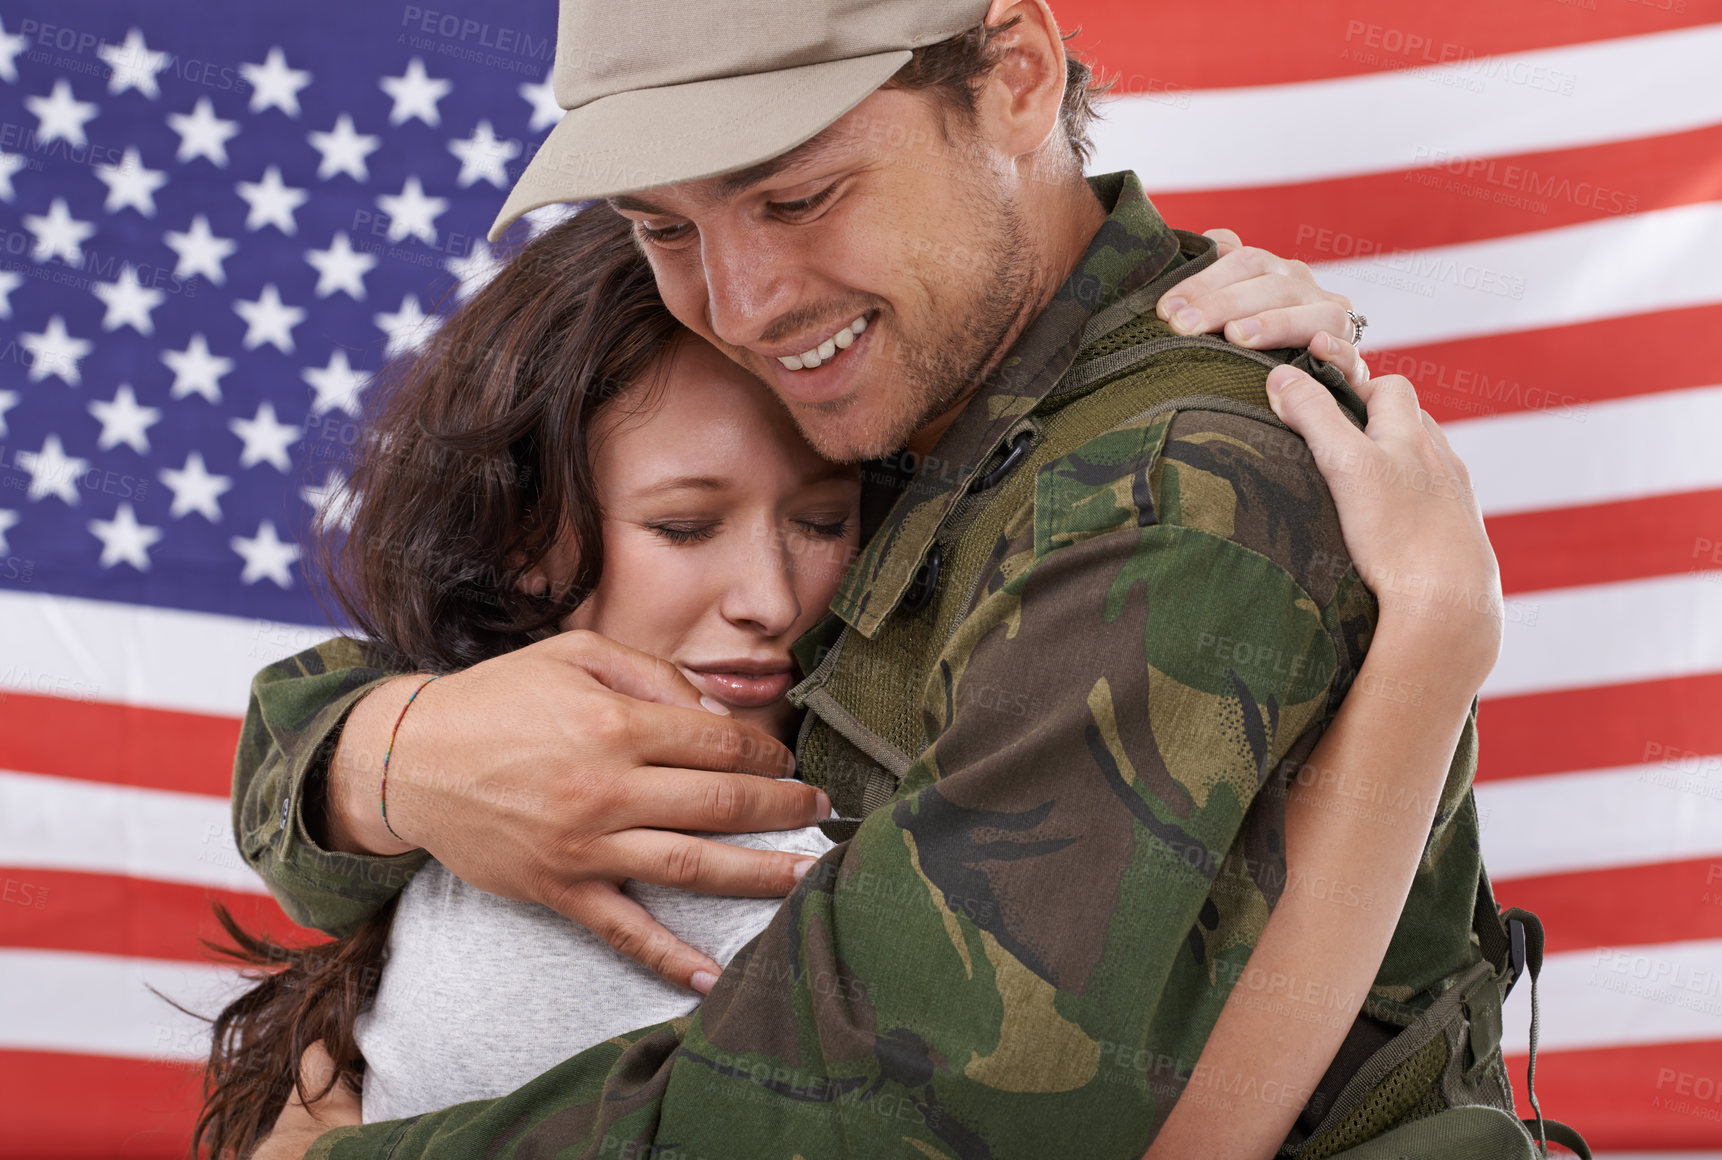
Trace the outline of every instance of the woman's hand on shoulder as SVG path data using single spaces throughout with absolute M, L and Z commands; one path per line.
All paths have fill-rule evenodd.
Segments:
M 1240 346 L 1260 350 L 1313 348 L 1312 353 L 1342 369 L 1355 389 L 1369 380 L 1357 350 L 1347 341 L 1330 354 L 1317 341 L 1320 335 L 1351 334 L 1350 299 L 1319 287 L 1307 263 L 1283 258 L 1261 248 L 1244 246 L 1236 233 L 1217 228 L 1205 234 L 1218 243 L 1220 256 L 1212 265 L 1170 287 L 1157 306 L 1158 316 L 1184 335 L 1223 332 L 1226 339 Z
M 1468 471 L 1433 418 L 1420 407 L 1413 383 L 1395 374 L 1370 380 L 1357 390 L 1369 410 L 1366 429 L 1354 427 L 1330 391 L 1305 373 L 1283 365 L 1267 378 L 1270 403 L 1277 416 L 1306 441 L 1333 496 L 1353 565 L 1380 603 L 1380 620 L 1372 649 L 1405 647 L 1406 654 L 1459 680 L 1481 684 L 1500 654 L 1504 608 L 1498 568 Z M 1328 339 L 1317 342 L 1337 355 L 1340 346 Z
M 1503 608 L 1498 571 L 1468 474 L 1434 420 L 1420 408 L 1412 383 L 1398 375 L 1373 379 L 1357 345 L 1336 335 L 1353 333 L 1350 299 L 1319 287 L 1308 264 L 1244 245 L 1233 231 L 1218 229 L 1206 232 L 1219 246 L 1216 262 L 1170 288 L 1157 306 L 1158 316 L 1185 335 L 1222 331 L 1233 344 L 1260 350 L 1302 348 L 1339 369 L 1368 406 L 1368 427 L 1361 432 L 1350 423 L 1331 394 L 1311 377 L 1286 366 L 1269 375 L 1270 400 L 1278 416 L 1308 442 L 1335 499 L 1351 559 L 1383 607 L 1373 651 L 1404 644 L 1421 661 L 1438 655 L 1458 680 L 1482 682 L 1499 654 Z

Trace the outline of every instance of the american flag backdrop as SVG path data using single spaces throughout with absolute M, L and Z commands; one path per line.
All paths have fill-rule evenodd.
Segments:
M 328 634 L 298 558 L 313 513 L 339 494 L 373 371 L 421 338 L 494 267 L 482 236 L 510 184 L 559 114 L 546 82 L 556 21 L 553 0 L 259 4 L 6 1 L 0 30 L 0 1156 L 182 1156 L 196 1099 L 203 1031 L 148 988 L 210 1011 L 234 983 L 201 949 L 214 897 L 255 927 L 292 931 L 233 848 L 225 793 L 250 674 Z M 1056 0 L 1054 10 L 1121 92 L 1098 135 L 1097 171 L 1134 167 L 1174 225 L 1234 227 L 1249 241 L 1307 261 L 1370 316 L 1371 366 L 1410 375 L 1474 473 L 1510 602 L 1505 652 L 1484 693 L 1478 803 L 1498 896 L 1541 913 L 1549 931 L 1537 1083 L 1544 1108 L 1613 1152 L 1722 1149 L 1722 0 L 1328 0 L 1296 5 L 1258 0 Z M 1518 987 L 1505 1034 L 1522 1084 L 1529 987 Z

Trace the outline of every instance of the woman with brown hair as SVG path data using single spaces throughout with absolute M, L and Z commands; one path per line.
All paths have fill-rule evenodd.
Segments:
M 391 379 L 351 480 L 350 528 L 339 542 L 323 536 L 324 564 L 340 604 L 383 668 L 444 675 L 560 631 L 593 630 L 676 663 L 707 695 L 707 707 L 782 735 L 791 726 L 789 645 L 822 616 L 857 540 L 858 472 L 817 458 L 764 388 L 710 347 L 686 334 L 663 307 L 625 221 L 602 207 L 578 214 L 530 244 Z M 388 909 L 348 939 L 300 950 L 251 936 L 223 917 L 241 963 L 274 971 L 217 1017 L 200 1139 L 214 1155 L 243 1154 L 267 1131 L 292 1086 L 300 1054 L 321 1040 L 342 1082 L 363 1087 L 366 1118 L 386 1119 L 509 1090 L 594 1041 L 692 1010 L 699 996 L 680 991 L 549 909 L 480 892 L 431 862 Z M 778 899 L 715 898 L 633 883 L 628 891 L 680 936 L 724 963 L 770 919 Z M 714 838 L 819 857 L 832 844 L 815 829 Z M 508 1043 L 492 1032 L 501 1015 L 555 1024 L 554 1034 Z M 567 985 L 538 986 L 552 969 Z
M 819 459 L 768 390 L 670 318 L 624 221 L 602 205 L 578 214 L 525 247 L 499 276 L 450 319 L 427 350 L 394 373 L 351 480 L 350 531 L 325 556 L 337 598 L 384 669 L 447 675 L 562 631 L 594 632 L 676 664 L 705 695 L 705 706 L 788 738 L 796 715 L 784 696 L 797 676 L 789 647 L 822 617 L 859 540 L 857 472 Z M 429 862 L 393 906 L 347 940 L 288 949 L 227 924 L 237 961 L 260 969 L 257 985 L 218 1016 L 197 1143 L 216 1156 L 247 1156 L 275 1125 L 358 1121 L 386 1119 L 507 1092 L 609 1035 L 689 1013 L 698 1003 L 549 909 L 486 894 Z M 1262 941 L 1251 969 L 1291 954 L 1297 973 L 1361 991 L 1380 962 L 1429 820 L 1385 826 L 1369 848 L 1338 851 L 1318 840 L 1327 822 L 1319 786 L 1287 800 L 1287 831 L 1301 842 L 1298 872 L 1354 881 L 1372 867 L 1392 882 L 1381 891 L 1396 902 L 1362 914 L 1300 913 L 1290 897 L 1274 912 L 1309 933 L 1300 943 Z M 680 937 L 723 964 L 771 920 L 779 900 L 717 898 L 631 884 L 628 891 Z M 1330 1027 L 1299 1028 L 1293 1049 L 1266 1060 L 1257 1055 L 1270 1014 L 1230 1006 L 1201 1062 L 1211 1073 L 1266 1068 L 1286 1087 L 1312 1087 L 1339 1045 Z M 1421 786 L 1448 764 L 1427 759 L 1425 740 L 1369 729 L 1378 698 L 1354 697 L 1312 755 L 1311 765 L 1374 764 Z M 1427 499 L 1381 492 L 1341 503 L 1342 517 L 1384 541 L 1394 517 L 1456 520 L 1452 537 L 1488 553 L 1475 509 L 1410 510 Z M 1269 1104 L 1223 1113 L 1193 1103 L 1189 1116 L 1262 1140 L 1284 1137 L 1286 1108 Z M 819 856 L 831 843 L 812 829 L 726 837 L 728 841 Z

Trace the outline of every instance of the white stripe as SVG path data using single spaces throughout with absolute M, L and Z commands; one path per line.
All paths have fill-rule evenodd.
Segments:
M 1134 168 L 1150 193 L 1276 185 L 1424 167 L 1444 157 L 1484 158 L 1590 145 L 1673 133 L 1722 122 L 1722 87 L 1715 84 L 1716 61 L 1722 60 L 1722 24 L 1465 61 L 1431 68 L 1277 85 L 1158 93 L 1109 101 L 1095 133 L 1095 172 Z M 1548 90 L 1561 88 L 1570 77 L 1571 93 Z
M 1722 671 L 1722 572 L 1706 571 L 1606 584 L 1516 594 L 1508 599 L 1502 655 L 1482 690 L 1484 698 L 1664 679 Z
M 49 1051 L 152 1060 L 208 1060 L 209 1024 L 179 1010 L 150 991 L 150 987 L 199 1014 L 211 1017 L 249 984 L 236 971 L 209 965 L 82 953 L 0 948 L 0 993 L 9 997 L 0 1024 L 0 1050 Z
M 1700 260 L 1695 256 L 1722 253 L 1722 202 L 1705 202 L 1489 240 L 1315 265 L 1315 277 L 1325 289 L 1349 296 L 1370 319 L 1368 343 L 1378 349 L 1391 349 L 1456 339 L 1531 330 L 1722 302 L 1722 262 Z
M 1655 760 L 1639 766 L 1482 782 L 1475 789 L 1485 864 L 1495 881 L 1722 856 L 1722 755 L 1664 755 L 1653 748 Z
M 0 864 L 142 878 L 261 894 L 268 892 L 234 845 L 228 802 L 224 798 L 0 770 Z
M 1539 1050 L 1574 1050 L 1722 1039 L 1722 940 L 1699 941 L 1565 952 L 1546 956 L 1538 985 L 1540 1011 Z M 1505 1011 L 1503 1041 L 1507 1053 L 1522 1055 L 1529 1049 L 1530 984 L 1527 976 L 1514 987 Z M 1582 1116 L 1575 1110 L 1556 1116 L 1582 1125 Z
M 251 678 L 258 669 L 334 635 L 331 629 L 16 591 L 0 591 L 0 624 L 6 625 L 0 658 L 0 690 L 218 715 L 241 716 L 245 710 Z
M 194 1061 L 208 1056 L 208 1026 L 201 1020 L 179 1011 L 149 990 L 150 986 L 201 1015 L 211 1016 L 249 984 L 236 971 L 211 965 L 71 952 L 0 948 L 0 994 L 29 997 L 29 1002 L 9 1003 L 0 1027 L 0 1050 L 54 1051 L 128 1058 Z M 1570 1050 L 1722 1039 L 1722 940 L 1563 952 L 1546 956 L 1538 985 L 1541 1014 L 1539 1048 L 1546 1050 Z M 1503 1041 L 1509 1054 L 1523 1054 L 1528 1043 L 1530 986 L 1526 979 L 1515 988 L 1505 1012 Z
M 1484 513 L 1489 516 L 1590 505 L 1722 487 L 1722 385 L 1658 393 L 1564 409 L 1529 411 L 1445 423 L 1442 428 L 1468 468 Z M 1715 538 L 1722 543 L 1722 526 L 1717 526 Z

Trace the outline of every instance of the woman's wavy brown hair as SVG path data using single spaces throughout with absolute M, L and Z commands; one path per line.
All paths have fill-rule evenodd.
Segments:
M 649 268 L 636 248 L 629 223 L 600 202 L 525 246 L 503 271 L 447 322 L 419 356 L 384 372 L 381 409 L 369 425 L 348 487 L 355 498 L 347 534 L 319 536 L 323 568 L 342 611 L 363 636 L 380 647 L 385 668 L 444 672 L 466 667 L 547 635 L 596 586 L 603 564 L 601 512 L 594 485 L 588 434 L 599 411 L 652 376 L 681 329 L 662 303 Z M 571 585 L 543 597 L 525 592 L 520 584 L 566 530 L 580 549 Z
M 418 355 L 390 366 L 371 392 L 380 405 L 359 441 L 345 508 L 351 524 L 343 534 L 336 520 L 318 531 L 318 556 L 330 591 L 382 667 L 391 671 L 451 672 L 546 637 L 595 586 L 603 567 L 602 525 L 588 436 L 599 414 L 628 390 L 653 383 L 671 345 L 683 332 L 665 308 L 625 220 L 601 203 L 582 211 L 523 247 L 505 268 L 447 321 Z M 293 1089 L 309 1104 L 328 1092 L 299 1089 L 298 1059 L 321 1040 L 335 1062 L 334 1082 L 359 1090 L 365 1065 L 353 1037 L 356 1020 L 375 997 L 394 908 L 392 902 L 358 931 L 335 941 L 300 948 L 247 932 L 217 903 L 217 917 L 234 945 L 205 944 L 250 971 L 256 985 L 217 1016 L 192 1151 L 222 1160 L 248 1155 L 269 1131 Z M 579 548 L 572 583 L 544 595 L 524 592 L 522 582 L 566 530 Z

